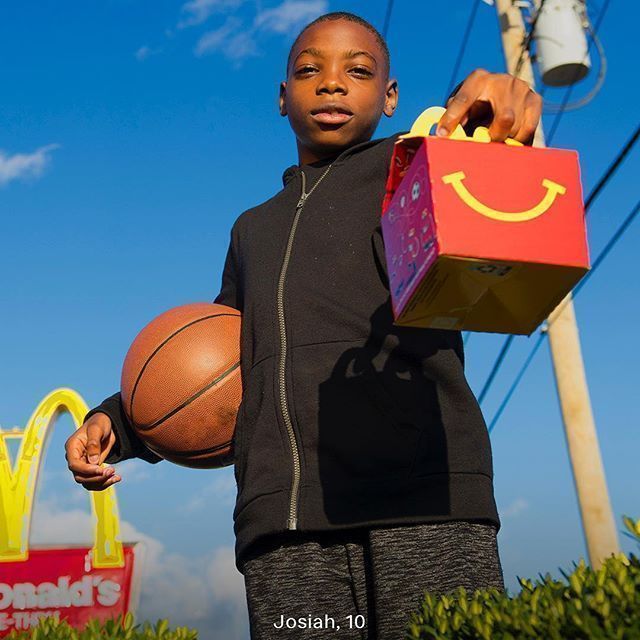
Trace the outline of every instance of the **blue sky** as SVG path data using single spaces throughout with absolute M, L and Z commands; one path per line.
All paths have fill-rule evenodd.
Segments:
M 170 307 L 216 296 L 230 228 L 237 215 L 280 190 L 282 170 L 297 161 L 293 134 L 277 110 L 277 95 L 289 47 L 300 26 L 327 10 L 352 10 L 382 29 L 387 2 L 209 0 L 146 2 L 131 0 L 106 0 L 99 3 L 3 3 L 0 12 L 0 84 L 0 272 L 2 276 L 0 351 L 0 424 L 6 428 L 25 423 L 38 401 L 53 388 L 70 385 L 92 406 L 117 389 L 122 358 L 135 334 L 151 318 Z M 243 586 L 232 563 L 234 486 L 232 469 L 204 472 L 134 461 L 123 463 L 117 491 L 126 539 L 146 539 L 153 555 L 141 604 L 141 616 L 170 616 L 172 623 L 224 630 L 228 638 L 247 637 Z M 496 493 L 503 520 L 499 541 L 508 586 L 515 588 L 515 576 L 555 570 L 586 554 L 547 345 L 543 346 L 492 435 Z M 634 326 L 640 310 L 636 272 L 639 227 L 634 225 L 576 301 L 584 355 L 614 513 L 639 517 L 637 374 L 638 336 Z M 473 0 L 443 4 L 396 1 L 388 36 L 393 73 L 399 80 L 400 102 L 393 119 L 381 122 L 376 138 L 407 128 L 424 108 L 442 102 Z M 585 191 L 593 186 L 637 124 L 638 87 L 629 72 L 628 42 L 633 42 L 640 9 L 628 3 L 612 2 L 599 32 L 610 64 L 604 88 L 591 104 L 563 117 L 553 144 L 579 150 Z M 67 472 L 62 450 L 72 424 L 62 418 L 49 444 L 34 522 L 33 541 L 81 539 L 89 529 L 89 499 Z M 588 221 L 592 255 L 596 255 L 636 201 L 640 157 L 636 149 L 594 205 Z M 504 68 L 494 8 L 481 4 L 457 81 L 477 66 L 501 72 Z M 473 335 L 467 349 L 467 373 L 478 393 L 504 338 L 493 335 Z M 483 408 L 490 419 L 530 347 L 531 339 L 518 338 Z M 549 89 L 545 96 L 558 103 L 564 93 Z M 547 130 L 554 116 L 544 116 Z

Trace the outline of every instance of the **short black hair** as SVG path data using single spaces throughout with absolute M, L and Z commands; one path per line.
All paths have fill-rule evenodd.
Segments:
M 337 11 L 324 14 L 318 17 L 304 27 L 300 32 L 294 41 L 290 49 L 287 60 L 286 74 L 288 74 L 289 67 L 291 62 L 291 56 L 296 45 L 304 33 L 311 27 L 316 24 L 327 21 L 342 19 L 357 23 L 364 27 L 374 35 L 379 45 L 383 52 L 388 78 L 390 71 L 390 54 L 387 43 L 384 38 L 380 33 L 373 25 L 363 18 L 353 13 Z

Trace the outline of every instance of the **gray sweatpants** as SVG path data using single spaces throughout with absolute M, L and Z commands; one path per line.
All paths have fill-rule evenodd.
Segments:
M 488 587 L 505 588 L 497 547 L 496 530 L 493 525 L 467 522 L 444 523 L 312 533 L 291 532 L 259 543 L 243 565 L 252 640 L 302 640 L 321 639 L 344 640 L 403 640 L 411 612 L 419 608 L 424 592 L 445 593 L 463 585 L 468 591 Z

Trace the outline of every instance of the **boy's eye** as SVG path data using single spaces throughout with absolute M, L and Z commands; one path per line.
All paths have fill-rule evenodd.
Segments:
M 305 73 L 311 71 L 315 71 L 315 68 L 308 65 L 306 65 L 298 69 L 296 73 Z
M 372 74 L 368 69 L 361 67 L 356 67 L 358 68 L 353 68 L 352 71 L 360 75 L 372 75 Z

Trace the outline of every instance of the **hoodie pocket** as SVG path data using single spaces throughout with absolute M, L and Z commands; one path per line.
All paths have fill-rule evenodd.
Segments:
M 272 356 L 264 359 L 254 366 L 246 377 L 244 394 L 237 423 L 237 449 L 235 457 L 236 471 L 236 480 L 238 484 L 238 499 L 236 505 L 236 515 L 248 502 L 257 497 L 287 487 L 290 476 L 289 460 L 276 414 L 276 400 L 274 392 L 274 361 Z

